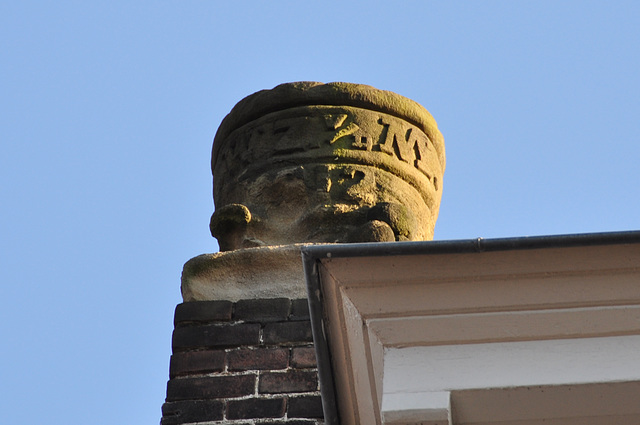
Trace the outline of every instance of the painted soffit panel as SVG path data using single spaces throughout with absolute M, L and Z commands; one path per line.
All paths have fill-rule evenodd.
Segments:
M 640 231 L 624 233 L 512 239 L 482 241 L 483 249 L 478 249 L 478 241 L 456 241 L 448 243 L 368 244 L 303 248 L 317 348 L 325 355 L 319 355 L 322 387 L 333 393 L 325 410 L 333 408 L 335 420 L 344 424 L 377 423 L 427 423 L 444 419 L 450 423 L 480 423 L 481 416 L 456 413 L 456 403 L 472 413 L 474 404 L 464 400 L 483 398 L 468 396 L 488 389 L 479 384 L 471 388 L 443 384 L 439 387 L 392 387 L 393 375 L 402 376 L 397 361 L 393 369 L 392 353 L 413 347 L 424 351 L 418 358 L 428 358 L 428 347 L 450 347 L 454 354 L 457 347 L 468 344 L 486 345 L 497 352 L 494 358 L 516 351 L 513 344 L 556 341 L 555 348 L 562 341 L 615 337 L 629 340 L 640 333 Z M 450 406 L 442 400 L 435 406 L 411 404 L 408 393 L 441 391 L 449 394 Z M 390 405 L 388 401 L 399 395 L 408 402 Z M 591 386 L 608 382 L 605 377 L 593 377 Z M 420 362 L 406 363 L 405 368 L 421 368 Z M 521 388 L 528 381 L 519 379 L 514 388 Z M 561 363 L 566 354 L 558 350 L 557 361 Z M 640 413 L 622 409 L 617 415 Z M 558 386 L 563 382 L 549 382 L 541 384 Z M 336 369 L 340 371 L 340 378 L 334 381 Z M 604 356 L 615 356 L 615 349 Z

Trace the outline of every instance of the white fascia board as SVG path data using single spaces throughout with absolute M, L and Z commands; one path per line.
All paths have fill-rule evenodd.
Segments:
M 493 343 L 398 348 L 386 350 L 384 358 L 384 395 L 393 394 L 515 387 L 616 382 L 640 381 L 640 335 L 599 338 L 583 338 Z M 640 397 L 637 410 L 640 414 Z

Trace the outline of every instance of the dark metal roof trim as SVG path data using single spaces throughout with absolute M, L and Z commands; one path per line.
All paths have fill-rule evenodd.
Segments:
M 305 254 L 303 246 L 302 253 L 303 265 L 307 283 L 308 297 L 312 331 L 317 363 L 325 425 L 339 425 L 339 420 L 335 394 L 335 387 L 333 379 L 333 373 L 327 339 L 325 332 L 323 320 L 323 308 L 322 295 L 320 287 L 320 278 L 318 266 L 318 260 L 312 256 Z
M 484 239 L 482 238 L 457 240 L 405 242 L 360 243 L 344 244 L 310 244 L 302 247 L 302 254 L 316 259 L 354 257 L 406 255 L 442 254 L 499 251 L 597 245 L 630 244 L 640 243 L 640 231 L 625 231 L 619 232 L 592 233 L 526 237 Z

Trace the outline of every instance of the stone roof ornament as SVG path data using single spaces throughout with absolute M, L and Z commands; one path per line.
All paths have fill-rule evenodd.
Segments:
M 445 166 L 444 142 L 433 117 L 419 104 L 402 96 L 365 85 L 338 83 L 297 82 L 284 84 L 251 95 L 240 101 L 222 121 L 213 143 L 212 163 L 215 209 L 210 222 L 211 234 L 219 240 L 220 252 L 195 256 L 183 268 L 181 289 L 184 301 L 277 298 L 306 298 L 307 294 L 301 262 L 301 246 L 305 243 L 411 241 L 432 239 L 442 192 L 442 179 Z
M 246 248 L 312 242 L 327 243 L 432 240 L 442 192 L 442 182 L 445 165 L 444 141 L 432 116 L 418 103 L 394 93 L 359 84 L 339 83 L 296 82 L 257 92 L 240 101 L 223 120 L 214 139 L 212 158 L 215 209 L 210 224 L 211 234 L 218 239 L 221 252 Z

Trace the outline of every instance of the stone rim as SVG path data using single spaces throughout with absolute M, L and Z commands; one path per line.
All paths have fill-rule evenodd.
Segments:
M 218 129 L 214 138 L 211 166 L 213 171 L 218 154 L 228 136 L 236 129 L 266 114 L 300 106 L 322 105 L 327 106 L 352 106 L 388 114 L 404 120 L 418 127 L 428 136 L 434 145 L 443 170 L 445 166 L 445 157 L 443 136 L 439 131 L 435 120 L 425 108 L 413 100 L 389 91 L 381 90 L 367 85 L 339 82 L 325 83 L 315 82 L 294 82 L 279 85 L 269 90 L 262 90 L 246 97 L 236 104 L 223 120 Z

